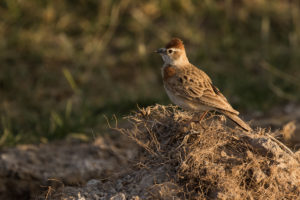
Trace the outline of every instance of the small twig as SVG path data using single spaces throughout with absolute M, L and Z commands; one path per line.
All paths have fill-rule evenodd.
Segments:
M 94 132 L 94 131 L 91 127 L 91 131 L 94 141 L 96 138 Z
M 112 128 L 109 121 L 108 117 L 105 115 L 103 115 L 106 120 L 107 123 L 109 128 Z
M 115 114 L 114 113 L 113 117 L 115 121 L 115 127 L 118 127 L 118 120 Z
M 271 135 L 267 133 L 266 132 L 267 136 L 268 136 L 275 142 L 287 151 L 290 155 L 294 156 L 294 152 L 289 148 L 281 142 L 275 138 Z
M 52 191 L 54 191 L 56 190 L 51 187 L 53 186 L 48 186 L 48 188 L 45 198 L 45 200 L 47 200 Z M 64 186 L 63 182 L 57 179 L 53 178 L 52 179 L 48 179 L 48 181 L 54 181 L 62 184 L 62 187 L 64 187 Z

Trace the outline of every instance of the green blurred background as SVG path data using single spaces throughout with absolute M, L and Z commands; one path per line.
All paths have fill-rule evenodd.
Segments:
M 120 1 L 114 0 L 54 0 L 50 1 L 32 0 L 0 0 L 0 146 L 14 145 L 20 143 L 35 143 L 64 138 L 68 135 L 79 136 L 85 135 L 89 138 L 104 132 L 107 125 L 104 115 L 110 120 L 115 113 L 118 119 L 140 106 L 152 105 L 156 103 L 166 104 L 170 103 L 163 89 L 160 72 L 163 60 L 152 51 L 163 46 L 174 36 L 182 38 L 185 43 L 190 61 L 207 72 L 214 82 L 230 100 L 232 104 L 244 114 L 256 111 L 266 111 L 273 107 L 299 101 L 300 93 L 300 69 L 298 65 L 300 61 L 300 8 L 299 1 L 273 0 L 205 0 L 201 1 L 185 0 L 158 0 L 146 1 L 124 0 Z

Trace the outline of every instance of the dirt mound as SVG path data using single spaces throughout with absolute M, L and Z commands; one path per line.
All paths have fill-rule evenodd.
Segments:
M 168 107 L 158 105 L 142 109 L 128 118 L 132 125 L 131 129 L 118 129 L 141 146 L 140 159 L 130 170 L 113 180 L 102 181 L 98 180 L 92 180 L 83 187 L 66 187 L 52 194 L 52 199 L 70 199 L 74 198 L 93 199 L 223 199 L 296 199 L 300 194 L 300 166 L 298 152 L 294 153 L 263 129 L 257 129 L 251 133 L 246 133 L 237 128 L 230 128 L 224 124 L 224 117 L 212 114 L 200 123 L 191 123 L 192 115 L 171 106 Z

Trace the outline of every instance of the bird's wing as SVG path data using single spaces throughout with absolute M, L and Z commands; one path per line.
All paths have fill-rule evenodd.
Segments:
M 206 105 L 213 108 L 223 110 L 230 112 L 234 114 L 239 114 L 229 103 L 226 98 L 219 90 L 216 86 L 213 85 L 211 80 L 206 73 L 194 66 L 192 65 L 177 70 L 179 70 L 173 77 L 169 79 L 164 81 L 165 82 L 165 86 L 169 90 L 174 94 L 190 101 L 197 104 L 197 103 L 201 104 Z

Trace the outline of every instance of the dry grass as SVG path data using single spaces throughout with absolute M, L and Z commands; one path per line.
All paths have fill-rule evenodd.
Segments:
M 258 110 L 267 110 L 279 104 L 289 101 L 299 102 L 300 50 L 300 7 L 298 1 L 275 0 L 247 0 L 239 1 L 227 0 L 223 1 L 217 0 L 196 1 L 190 0 L 155 0 L 144 2 L 133 0 L 110 0 L 102 1 L 88 0 L 84 1 L 80 0 L 69 1 L 3 0 L 0 4 L 0 115 L 0 147 L 22 143 L 44 143 L 50 140 L 63 138 L 74 133 L 82 133 L 90 137 L 92 128 L 98 134 L 104 130 L 106 122 L 102 115 L 127 115 L 130 110 L 135 109 L 136 105 L 147 106 L 156 103 L 165 104 L 169 102 L 162 86 L 160 69 L 162 62 L 160 57 L 151 53 L 156 49 L 163 46 L 172 37 L 177 36 L 184 40 L 190 61 L 205 71 L 230 101 L 236 109 L 251 112 Z
M 296 156 L 288 151 L 281 144 L 277 142 L 264 129 L 256 129 L 250 134 L 244 132 L 239 129 L 226 126 L 218 115 L 212 114 L 200 123 L 190 123 L 193 114 L 179 110 L 177 107 L 156 105 L 152 107 L 147 107 L 128 117 L 133 126 L 131 129 L 121 129 L 120 131 L 131 138 L 144 149 L 144 159 L 132 177 L 141 177 L 145 174 L 160 174 L 139 191 L 147 197 L 162 199 L 277 199 L 296 199 L 300 194 L 300 177 L 299 162 Z M 133 183 L 142 188 L 145 181 L 134 180 Z M 126 190 L 133 195 L 129 184 Z

